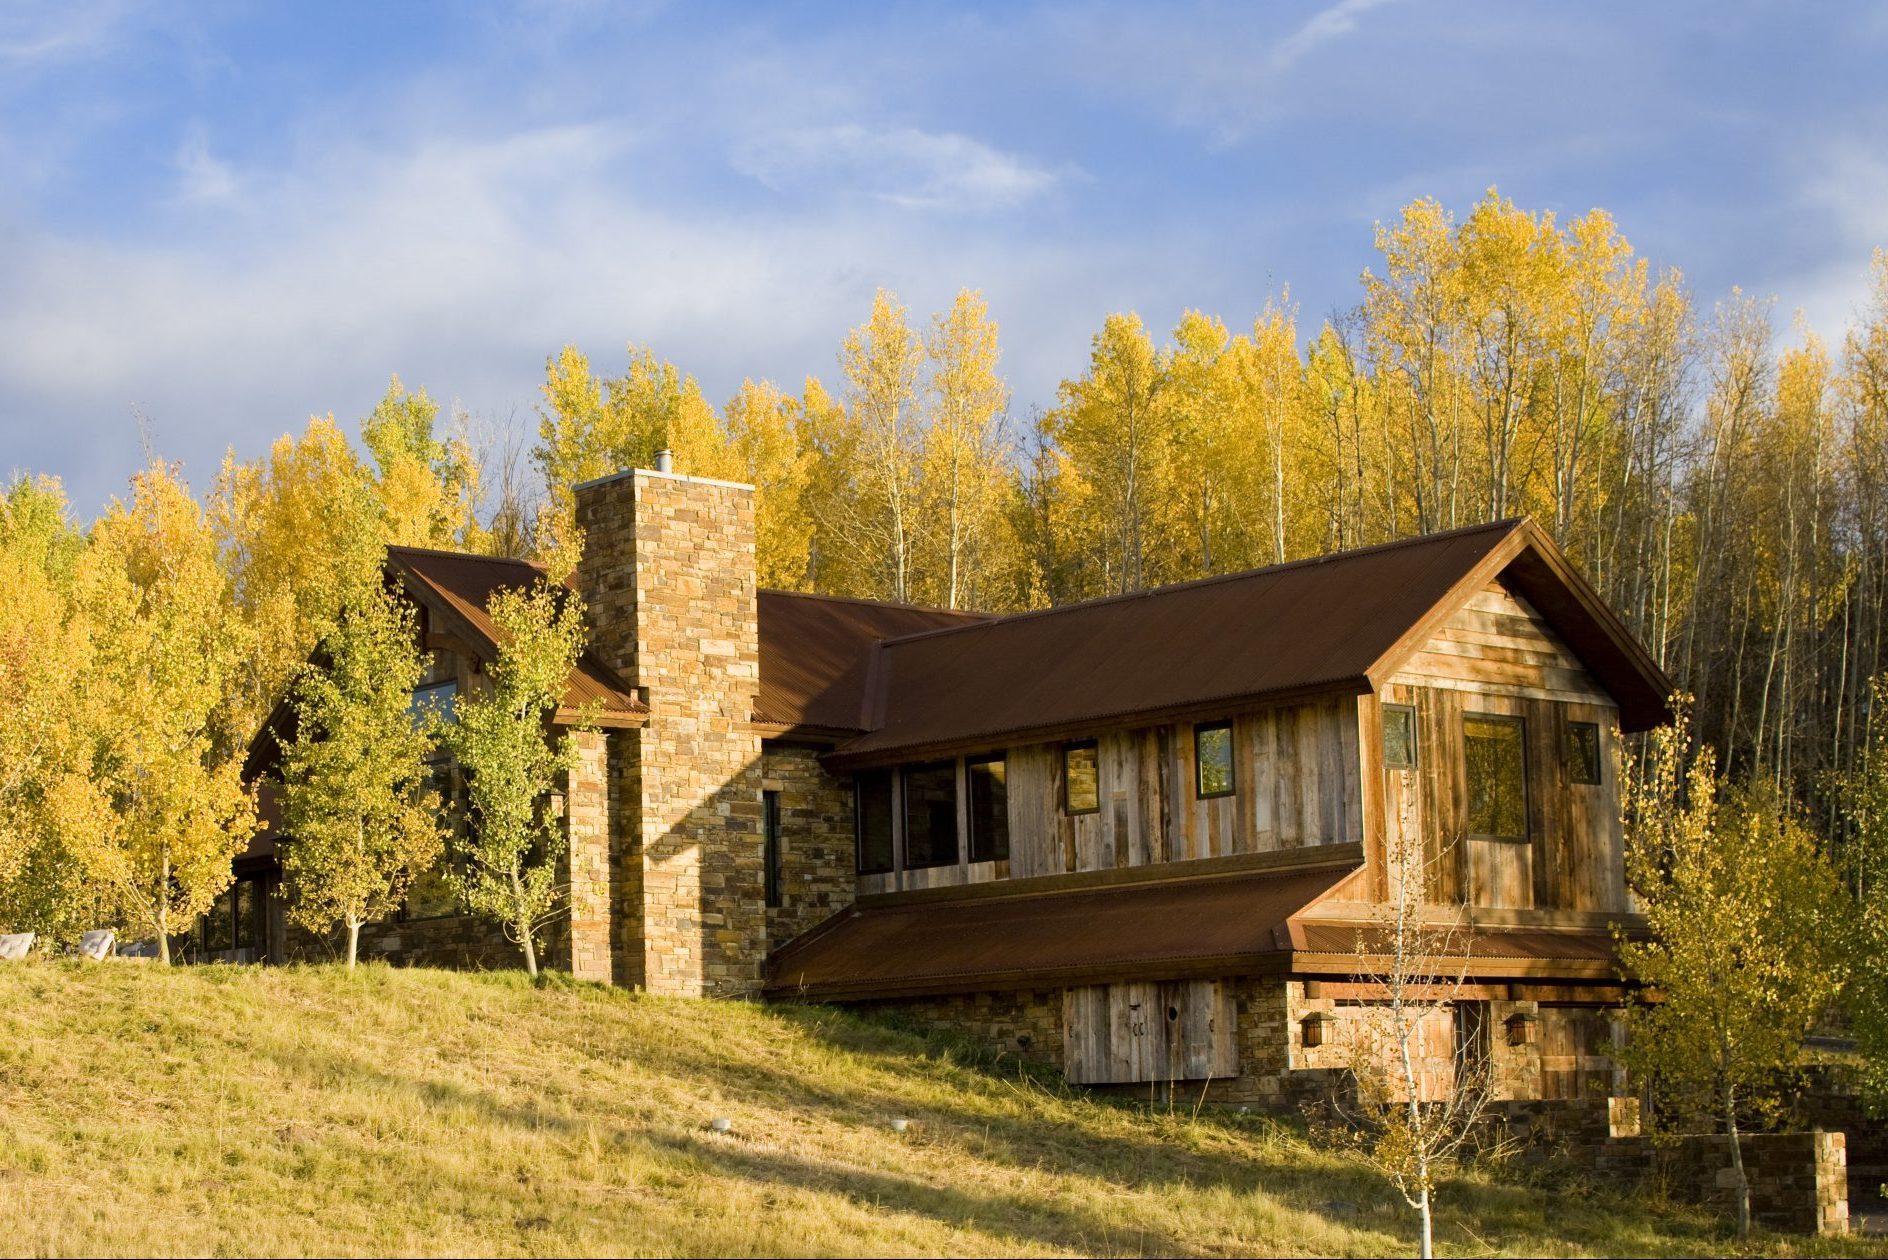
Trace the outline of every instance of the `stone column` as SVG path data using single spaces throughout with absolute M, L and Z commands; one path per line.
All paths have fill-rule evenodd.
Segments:
M 624 739 L 619 866 L 618 927 L 624 946 L 624 978 L 657 994 L 743 996 L 758 992 L 766 948 L 761 819 L 760 742 L 751 722 L 758 690 L 758 643 L 752 486 L 638 469 L 577 487 L 578 523 L 586 535 L 579 580 L 588 602 L 593 649 L 638 688 L 651 709 L 647 726 Z

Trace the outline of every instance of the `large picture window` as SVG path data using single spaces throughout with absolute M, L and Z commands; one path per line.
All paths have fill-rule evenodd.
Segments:
M 763 796 L 764 896 L 766 907 L 779 907 L 782 903 L 781 889 L 782 861 L 780 791 L 765 790 Z
M 1201 799 L 1232 796 L 1235 791 L 1233 744 L 1233 727 L 1228 721 L 1198 725 L 1195 731 L 1196 793 Z
M 905 836 L 905 868 L 912 869 L 955 864 L 958 859 L 956 769 L 954 761 L 908 767 L 903 771 Z
M 857 844 L 857 869 L 862 874 L 888 873 L 894 868 L 893 811 L 893 787 L 891 771 L 869 771 L 855 775 L 855 820 Z
M 1006 766 L 1002 757 L 985 757 L 966 762 L 970 860 L 974 862 L 1004 860 L 1009 857 Z
M 1095 813 L 1099 811 L 1098 748 L 1094 741 L 1066 744 L 1063 750 L 1063 807 L 1067 814 Z
M 1464 715 L 1464 744 L 1467 794 L 1466 829 L 1470 837 L 1482 839 L 1527 840 L 1527 818 L 1525 728 L 1521 718 L 1483 714 Z

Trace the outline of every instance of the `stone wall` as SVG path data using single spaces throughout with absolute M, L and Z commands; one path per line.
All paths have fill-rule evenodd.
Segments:
M 750 724 L 759 684 L 752 486 L 638 470 L 577 487 L 577 519 L 586 539 L 577 579 L 587 598 L 592 649 L 641 691 L 650 707 L 649 723 L 625 742 L 624 859 L 634 863 L 640 904 L 640 932 L 620 932 L 627 953 L 640 949 L 640 963 L 626 958 L 623 978 L 637 977 L 650 992 L 686 996 L 746 996 L 758 992 L 767 944 L 762 862 L 760 743 Z
M 868 1008 L 891 1013 L 922 1028 L 967 1040 L 994 1054 L 1018 1056 L 1034 1064 L 1061 1070 L 1063 1046 L 1063 1010 L 1062 989 L 958 994 L 875 1004 Z
M 852 788 L 826 771 L 818 762 L 818 747 L 770 742 L 762 750 L 761 788 L 779 793 L 781 847 L 780 905 L 766 911 L 769 949 L 776 949 L 852 903 L 856 890 Z
M 609 736 L 597 731 L 578 731 L 572 736 L 579 762 L 566 781 L 565 820 L 567 843 L 565 870 L 568 880 L 570 969 L 576 979 L 610 983 L 618 972 L 612 931 L 616 883 L 611 838 L 618 805 L 611 787 Z

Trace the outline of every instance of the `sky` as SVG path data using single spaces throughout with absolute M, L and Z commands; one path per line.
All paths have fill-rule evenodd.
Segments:
M 1569 218 L 1600 205 L 1654 267 L 1680 267 L 1705 310 L 1736 287 L 1774 299 L 1780 336 L 1797 312 L 1833 341 L 1861 307 L 1871 250 L 1888 245 L 1888 9 L 1869 5 L 1415 3 L 1405 0 L 1248 4 L 741 5 L 638 3 L 139 3 L 135 0 L 0 0 L 0 470 L 58 473 L 86 516 L 124 488 L 148 444 L 205 489 L 228 448 L 250 458 L 318 413 L 355 427 L 397 374 L 480 421 L 533 433 L 546 356 L 575 343 L 602 373 L 621 371 L 628 342 L 653 347 L 722 401 L 746 378 L 834 380 L 838 345 L 883 285 L 925 320 L 965 287 L 982 290 L 999 325 L 1015 417 L 1053 405 L 1058 381 L 1083 371 L 1090 339 L 1108 312 L 1131 309 L 1162 331 L 1193 307 L 1241 327 L 1287 285 L 1305 331 L 1358 302 L 1376 226 L 1425 195 L 1461 214 L 1491 185 L 1523 207 Z

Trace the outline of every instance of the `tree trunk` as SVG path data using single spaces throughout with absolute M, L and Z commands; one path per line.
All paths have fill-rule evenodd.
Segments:
M 520 913 L 514 925 L 516 929 L 529 976 L 535 980 L 539 974 L 539 969 L 532 932 L 532 925 L 528 915 Z M 517 904 L 522 906 L 524 902 L 524 892 L 518 871 L 515 864 L 509 873 L 509 877 Z
M 348 929 L 347 968 L 352 971 L 356 966 L 358 955 L 358 944 L 361 925 L 360 920 L 350 919 L 347 924 Z
M 157 929 L 157 935 L 160 964 L 166 966 L 172 964 L 172 959 L 167 922 L 167 904 L 161 896 L 156 903 L 154 917 Z
M 1750 1187 L 1741 1151 L 1740 1134 L 1735 1112 L 1734 1094 L 1728 1087 L 1724 1092 L 1723 1104 L 1725 1111 L 1725 1120 L 1729 1137 L 1732 1166 L 1735 1177 L 1736 1237 L 1741 1241 L 1749 1236 L 1751 1225 Z
M 1419 1199 L 1419 1209 L 1421 1221 L 1420 1257 L 1424 1260 L 1431 1260 L 1434 1254 L 1432 1208 L 1431 1197 L 1428 1190 L 1424 1188 Z

